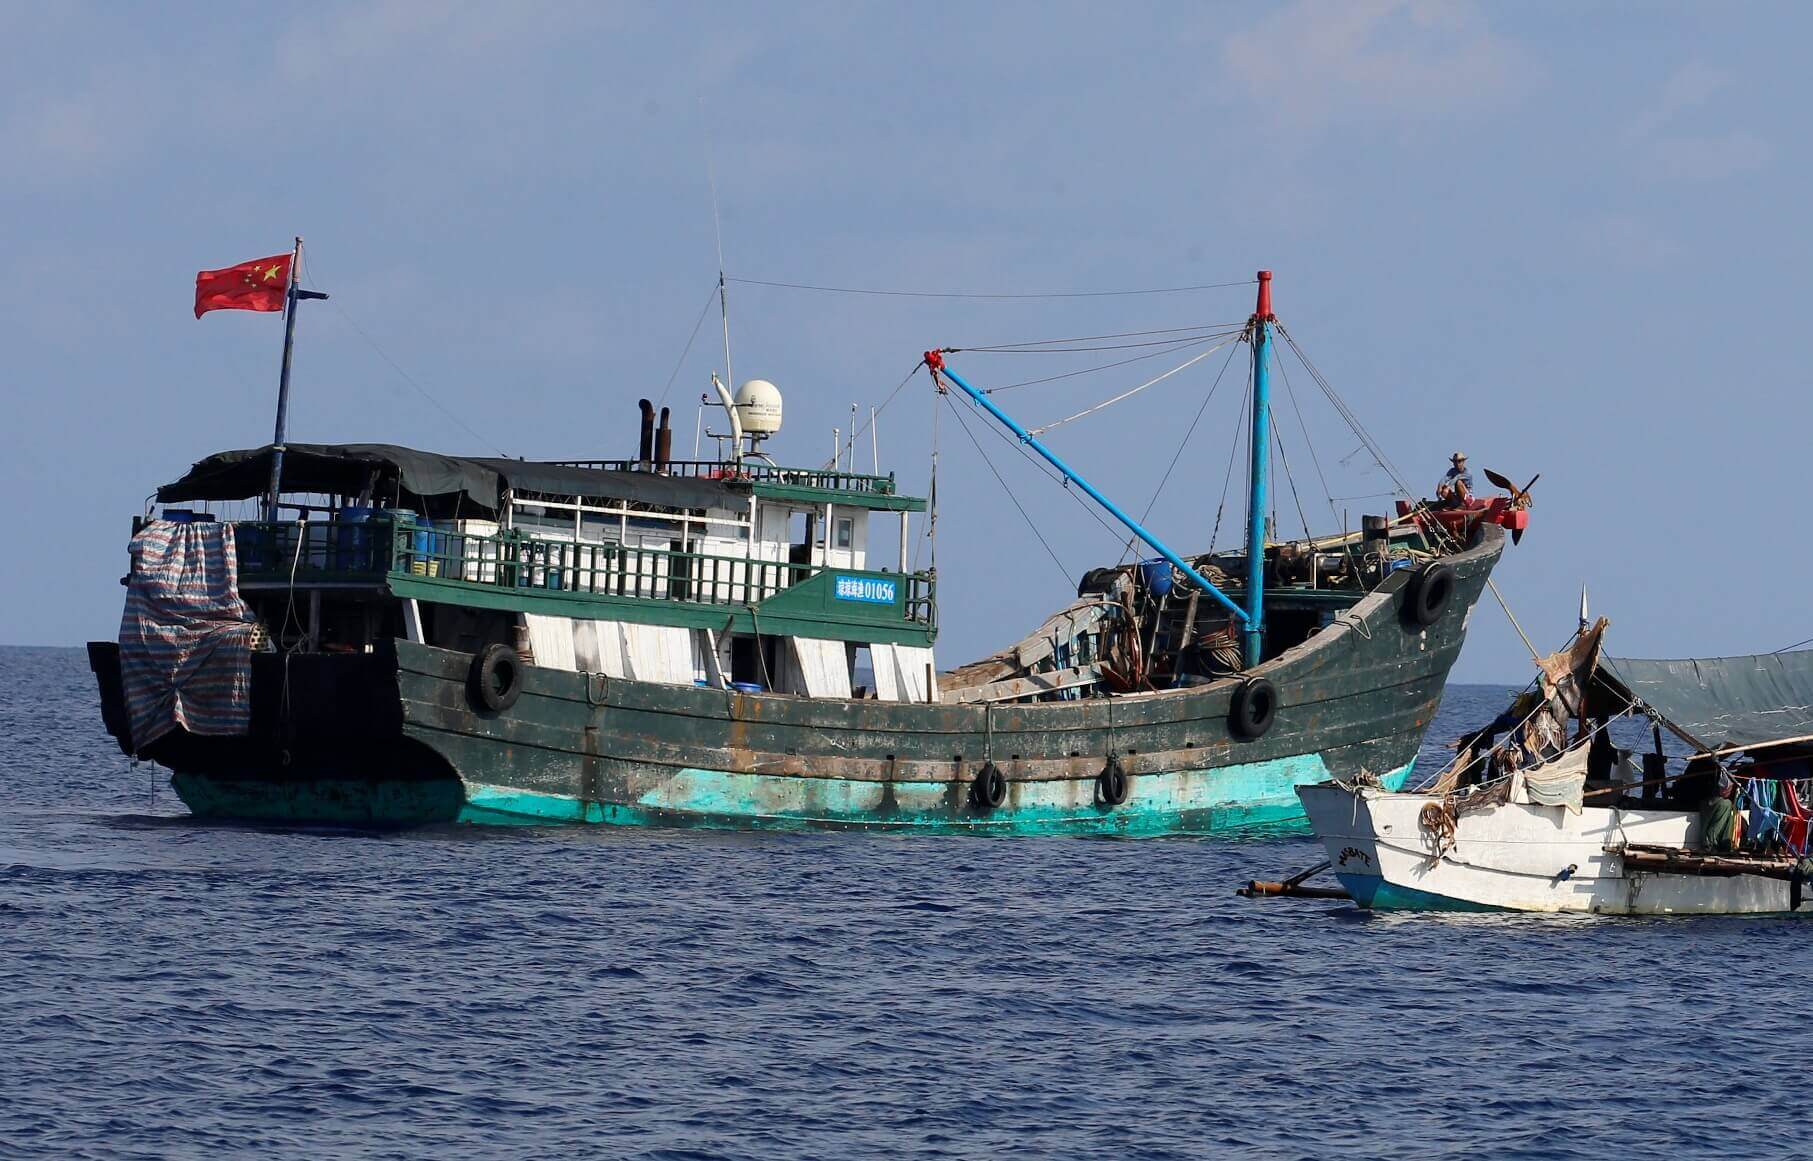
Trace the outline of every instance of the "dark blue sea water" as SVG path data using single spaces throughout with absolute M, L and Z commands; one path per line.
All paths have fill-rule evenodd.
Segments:
M 1310 840 L 1251 842 L 765 836 L 568 829 L 379 836 L 194 825 L 152 767 L 131 768 L 103 732 L 81 652 L 0 649 L 0 1157 L 25 1157 L 1190 1157 L 1578 1157 L 1801 1154 L 1809 932 L 1793 920 L 1369 916 L 1344 903 L 1241 900 L 1232 891 L 1247 877 L 1276 877 L 1317 860 Z M 1431 739 L 1444 740 L 1503 706 L 1501 689 L 1453 688 Z

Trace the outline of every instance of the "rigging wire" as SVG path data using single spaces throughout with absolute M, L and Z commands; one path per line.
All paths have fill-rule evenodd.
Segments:
M 952 348 L 953 352 L 1028 353 L 1020 348 L 1061 348 L 1072 344 L 1124 338 L 1147 338 L 1157 335 L 1193 336 L 1201 332 L 1240 333 L 1245 324 L 1199 324 L 1183 327 L 1160 328 L 1128 332 L 1110 333 L 1043 340 L 1036 340 Z
M 1106 522 L 1096 509 L 1083 501 L 1061 476 L 1056 475 L 1042 463 L 1028 452 L 1022 442 L 1011 439 L 1003 432 L 999 431 L 991 424 L 984 424 L 987 428 L 1016 451 L 1023 458 L 1050 481 L 1057 484 L 1113 538 L 1119 542 L 1122 532 Z M 1039 433 L 1106 406 L 1174 374 L 1201 360 L 1230 343 L 1225 341 L 1197 355 L 1183 364 L 1133 389 L 1085 411 L 1037 429 L 1033 429 L 1031 435 Z M 1200 407 L 1190 429 L 1191 434 L 1199 422 L 1208 404 L 1232 360 L 1234 351 L 1230 351 L 1228 358 L 1209 393 Z M 1175 340 L 1164 351 L 1152 353 L 1163 354 L 1203 340 L 1194 337 L 1187 340 Z M 1183 449 L 1181 445 L 1167 470 L 1167 477 L 1181 456 Z M 1147 512 L 1149 513 L 1152 503 L 1148 501 Z M 1186 433 L 1186 444 L 1189 437 Z M 1220 336 L 1225 339 L 1230 336 Z M 1127 550 L 1131 550 L 1130 543 Z
M 715 154 L 710 129 L 710 122 L 705 113 L 704 99 L 701 93 L 698 98 L 705 141 L 708 178 L 711 196 L 715 247 L 718 267 L 717 296 L 720 305 L 726 373 L 725 382 L 730 390 L 736 390 L 731 355 L 731 338 L 729 325 L 725 266 L 720 206 L 715 174 Z
M 1122 343 L 1083 346 L 989 347 L 952 348 L 953 352 L 977 354 L 1067 354 L 1183 345 L 1222 338 L 1234 332 L 1219 330 L 1202 330 L 1189 335 L 1164 339 L 1151 339 Z
M 1268 485 L 1266 497 L 1270 504 L 1270 511 L 1264 514 L 1265 520 L 1261 525 L 1261 533 L 1260 540 L 1262 548 L 1268 532 L 1275 536 L 1278 525 L 1278 506 L 1281 489 Z M 1275 441 L 1266 448 L 1268 468 L 1268 479 L 1276 479 L 1279 474 L 1279 449 Z M 1275 436 L 1278 425 L 1274 420 L 1274 412 L 1268 393 L 1266 423 L 1269 432 Z
M 1337 524 L 1341 523 L 1335 505 L 1335 500 L 1309 433 L 1304 415 L 1290 381 L 1283 359 L 1274 359 L 1285 388 L 1285 393 L 1290 402 L 1297 417 L 1304 440 L 1330 508 L 1331 517 Z M 1309 535 L 1306 525 L 1305 535 Z
M 826 466 L 835 471 L 840 457 L 854 446 L 855 442 L 879 417 L 924 364 L 922 360 L 917 362 L 901 381 L 890 391 L 881 404 L 872 411 L 868 419 L 863 422 L 860 429 L 853 424 L 849 439 L 836 451 L 833 458 Z
M 1402 496 L 1417 504 L 1416 495 L 1376 441 L 1297 343 L 1288 330 L 1280 322 L 1276 327 L 1288 346 L 1311 375 L 1312 379 L 1373 457 L 1375 462 L 1390 476 Z M 1492 578 L 1488 577 L 1485 583 L 1530 653 L 1539 663 L 1541 656 Z M 1439 535 L 1443 534 L 1441 524 L 1433 521 L 1429 527 Z
M 489 438 L 481 434 L 445 405 L 404 370 L 353 318 L 334 297 L 326 299 L 336 312 L 371 349 L 387 365 L 425 400 L 437 409 L 448 419 L 482 444 L 490 447 L 501 457 L 508 458 L 508 454 L 500 448 Z M 307 275 L 311 289 L 319 289 L 312 276 L 315 263 L 311 255 L 304 253 L 303 272 Z
M 1339 513 L 1310 435 L 1304 415 L 1285 369 L 1285 361 L 1274 353 L 1274 363 L 1284 384 L 1285 394 L 1291 403 L 1329 506 L 1332 524 L 1339 527 L 1344 538 L 1348 530 L 1346 521 Z M 1313 542 L 1314 537 L 1309 528 L 1293 476 L 1289 480 L 1304 528 L 1305 539 Z M 1344 542 L 1342 547 L 1350 565 L 1358 571 L 1352 544 Z M 1279 450 L 1283 456 L 1283 445 L 1280 431 Z M 1275 425 L 1274 431 L 1281 429 L 1281 425 Z M 1392 496 L 1398 493 L 1384 493 L 1385 496 Z
M 1384 469 L 1405 496 L 1414 498 L 1414 494 L 1400 473 L 1385 454 L 1382 448 L 1304 352 L 1287 329 L 1280 322 L 1276 327 L 1292 351 L 1311 375 L 1313 380 L 1372 456 L 1377 464 Z
M 1281 425 L 1274 424 L 1271 428 L 1277 455 L 1283 466 L 1283 474 L 1290 488 L 1296 508 L 1298 512 L 1306 541 L 1313 539 L 1294 477 L 1289 464 L 1288 457 L 1281 434 Z
M 718 297 L 719 289 L 715 284 L 709 293 L 681 354 L 657 402 L 657 406 L 664 403 L 694 344 L 711 305 Z
M 1233 471 L 1242 442 L 1238 435 L 1231 443 L 1229 462 L 1224 479 L 1224 487 L 1218 506 L 1208 552 L 1213 552 L 1218 542 L 1219 530 L 1223 519 Z M 1245 421 L 1252 401 L 1253 387 L 1250 366 L 1242 405 L 1237 418 L 1240 422 L 1241 429 L 1248 433 L 1247 438 L 1250 443 L 1251 424 Z
M 1239 348 L 1236 344 L 1229 352 L 1228 356 L 1185 433 L 1159 482 L 1155 487 L 1142 512 L 1140 522 L 1145 524 L 1193 436 L 1209 404 L 1219 387 Z M 1135 537 L 1127 541 L 1121 560 L 1125 562 L 1134 552 Z
M 1108 523 L 1096 508 L 1070 487 L 1069 481 L 1057 473 L 1042 460 L 1034 457 L 1021 442 L 1013 438 L 990 420 L 984 427 L 1017 453 L 1029 464 L 1049 481 L 1056 485 L 1113 538 L 1118 541 L 1120 532 Z
M 1061 574 L 1064 582 L 1067 586 L 1073 575 L 1060 559 L 1004 479 L 971 430 L 961 410 L 945 395 L 943 400 L 951 405 L 959 425 L 975 448 L 979 457 L 989 469 Z
M 1009 300 L 1120 297 L 1186 293 L 1249 285 L 1256 280 L 1248 279 L 1229 282 L 1127 290 L 997 293 L 943 291 L 939 292 L 846 287 L 733 277 L 726 281 L 749 285 L 839 294 L 936 299 Z
M 935 576 L 936 570 L 936 538 L 938 515 L 938 477 L 941 444 L 940 419 L 943 412 L 938 405 L 938 394 L 933 394 L 930 466 L 928 488 L 928 507 L 923 536 L 915 545 L 913 555 L 914 570 L 917 571 L 920 545 L 928 546 L 928 568 Z
M 1029 430 L 1032 435 L 1040 435 L 1050 430 L 1099 411 L 1128 398 L 1186 369 L 1233 341 L 1226 340 L 1199 353 L 1183 363 L 1107 400 L 1069 416 Z
M 984 394 L 994 394 L 1019 388 L 1056 382 L 1129 365 L 1136 362 L 1157 358 L 1185 349 L 1197 340 L 1179 340 L 1172 346 L 1099 365 L 1054 375 L 1006 384 L 983 390 Z

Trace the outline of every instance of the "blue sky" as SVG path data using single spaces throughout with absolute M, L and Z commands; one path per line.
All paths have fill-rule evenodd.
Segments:
M 1808 9 L 1793 5 L 1372 3 L 1268 5 L 580 5 L 10 6 L 0 13 L 0 379 L 7 393 L 0 466 L 22 542 L 0 562 L 0 642 L 68 645 L 115 632 L 128 522 L 152 489 L 210 451 L 268 441 L 281 327 L 276 315 L 190 313 L 194 271 L 282 251 L 293 233 L 307 236 L 314 284 L 334 295 L 301 317 L 290 430 L 298 440 L 375 440 L 549 458 L 630 454 L 637 397 L 661 394 L 716 276 L 706 138 L 713 140 L 728 270 L 745 278 L 915 290 L 1089 290 L 1225 282 L 1276 270 L 1276 311 L 1414 484 L 1428 488 L 1455 446 L 1515 477 L 1542 471 L 1532 532 L 1499 570 L 1500 587 L 1540 643 L 1566 635 L 1584 579 L 1627 655 L 1767 651 L 1813 635 L 1800 580 L 1813 566 L 1792 508 L 1806 488 L 1808 240 Z M 736 285 L 731 300 L 736 375 L 772 378 L 788 396 L 779 459 L 822 461 L 851 404 L 879 402 L 924 349 L 1233 321 L 1251 311 L 1250 287 L 1176 296 L 998 302 L 839 296 Z M 1006 643 L 1070 595 L 1075 572 L 1120 556 L 1120 544 L 1015 456 L 996 464 L 1066 567 L 1055 567 L 947 413 L 942 426 L 941 660 L 952 664 Z M 1112 494 L 1143 507 L 1221 363 L 1215 357 L 1051 439 Z M 1215 397 L 1150 520 L 1181 548 L 1206 545 L 1220 496 L 1242 381 Z M 1387 483 L 1300 376 L 1307 432 L 1337 497 L 1377 492 Z M 1046 421 L 1131 387 L 1189 353 L 1002 396 L 1029 421 Z M 921 379 L 882 415 L 883 468 L 924 487 L 934 402 Z M 1522 680 L 1528 661 L 1501 612 L 1480 609 L 1457 677 Z M 709 322 L 668 396 L 688 450 L 697 394 L 721 358 Z M 1330 509 L 1290 416 L 1284 434 L 1313 528 L 1328 530 Z M 955 364 L 981 384 L 1030 378 L 1058 363 L 978 354 Z M 1340 500 L 1354 520 L 1382 500 Z

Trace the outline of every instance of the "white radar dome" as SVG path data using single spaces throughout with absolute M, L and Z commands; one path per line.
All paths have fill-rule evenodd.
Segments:
M 741 428 L 748 435 L 764 437 L 778 433 L 782 423 L 782 394 L 773 383 L 762 379 L 752 379 L 744 382 L 735 393 L 734 400 Z

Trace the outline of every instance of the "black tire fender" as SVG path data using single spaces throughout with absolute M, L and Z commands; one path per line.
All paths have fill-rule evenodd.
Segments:
M 1414 572 L 1406 589 L 1405 616 L 1414 628 L 1426 628 L 1438 621 L 1454 596 L 1459 581 L 1452 566 L 1433 561 Z
M 469 676 L 469 693 L 476 709 L 496 713 L 506 711 L 514 705 L 523 690 L 523 663 L 513 649 L 493 642 L 474 656 Z
M 1121 762 L 1117 756 L 1110 756 L 1096 779 L 1096 788 L 1098 799 L 1102 804 L 1113 807 L 1123 804 L 1130 795 L 1130 778 Z
M 1260 738 L 1269 730 L 1275 719 L 1278 708 L 1278 697 L 1275 685 L 1266 678 L 1247 678 L 1234 692 L 1230 708 L 1229 721 L 1230 732 L 1237 741 L 1251 741 Z
M 993 810 L 1003 805 L 1007 796 L 1007 782 L 1005 776 L 992 761 L 987 761 L 980 769 L 970 786 L 969 799 L 972 805 L 980 809 Z

